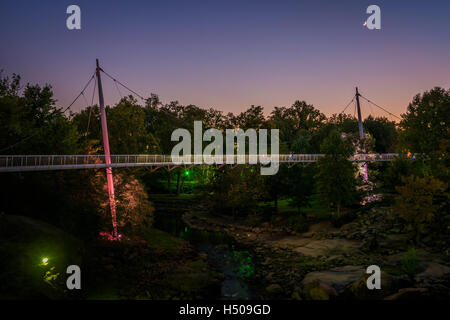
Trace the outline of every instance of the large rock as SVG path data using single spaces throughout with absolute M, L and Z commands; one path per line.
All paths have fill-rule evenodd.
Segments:
M 368 289 L 367 285 L 367 281 L 370 276 L 370 274 L 365 273 L 361 275 L 359 279 L 351 285 L 349 292 L 351 293 L 351 295 L 357 299 L 362 300 L 381 299 L 395 292 L 395 282 L 392 277 L 392 276 L 385 272 L 381 271 L 381 289 Z
M 309 300 L 328 300 L 332 297 L 334 297 L 338 296 L 338 294 L 336 290 L 329 284 L 323 281 L 317 279 L 315 280 L 304 284 L 303 293 L 304 297 Z
M 326 239 L 316 240 L 308 238 L 292 237 L 284 237 L 273 242 L 274 246 L 282 248 L 288 248 L 296 252 L 306 255 L 315 257 L 318 256 L 324 256 L 341 254 L 345 253 L 347 254 L 351 254 L 357 251 L 359 247 L 359 243 L 355 241 L 351 241 L 343 239 Z
M 445 278 L 450 276 L 450 267 L 434 262 L 430 262 L 426 264 L 426 267 L 424 271 L 420 273 L 415 276 L 415 281 L 421 283 L 429 283 L 438 282 L 444 279 Z
M 395 251 L 402 250 L 402 251 L 407 249 L 410 244 L 410 236 L 407 234 L 388 234 L 381 238 L 383 239 L 378 241 L 379 247 L 384 248 Z
M 282 287 L 278 284 L 272 284 L 268 286 L 267 286 L 265 290 L 271 296 L 275 296 L 280 295 L 283 291 Z
M 342 292 L 353 283 L 359 279 L 364 272 L 365 274 L 365 269 L 361 266 L 352 266 L 348 266 L 338 267 L 326 271 L 314 272 L 308 273 L 303 280 L 302 283 L 304 287 L 311 283 L 317 282 L 321 283 L 325 283 L 334 288 L 338 293 Z

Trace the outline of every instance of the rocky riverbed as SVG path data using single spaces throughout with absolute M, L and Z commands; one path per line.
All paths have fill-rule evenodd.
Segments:
M 410 235 L 404 231 L 401 223 L 388 207 L 373 208 L 353 221 L 337 229 L 326 221 L 312 224 L 307 232 L 299 234 L 266 223 L 251 227 L 243 221 L 232 221 L 229 217 L 213 216 L 202 210 L 194 209 L 190 210 L 183 215 L 184 222 L 192 228 L 224 232 L 253 251 L 257 265 L 256 277 L 265 288 L 263 298 L 288 299 L 376 299 L 429 298 L 450 298 L 450 260 L 447 252 L 424 246 L 416 248 L 417 264 L 412 271 L 407 269 L 407 252 L 411 245 L 409 241 Z M 368 290 L 366 284 L 366 268 L 373 264 L 378 265 L 382 272 L 382 281 L 381 290 Z

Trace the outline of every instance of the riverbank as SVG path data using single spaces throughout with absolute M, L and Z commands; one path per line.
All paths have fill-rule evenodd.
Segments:
M 183 215 L 183 221 L 192 228 L 224 232 L 241 244 L 249 247 L 255 254 L 256 276 L 264 287 L 264 297 L 282 299 L 392 299 L 426 297 L 433 298 L 450 298 L 449 286 L 450 282 L 450 263 L 448 253 L 424 246 L 415 249 L 416 257 L 408 257 L 410 247 L 409 234 L 403 230 L 398 219 L 388 207 L 374 207 L 353 221 L 338 228 L 333 227 L 330 222 L 323 221 L 310 225 L 308 231 L 303 233 L 289 232 L 282 228 L 265 223 L 255 226 L 250 226 L 245 219 L 232 220 L 228 217 L 212 215 L 202 208 L 201 204 Z M 366 267 L 374 264 L 380 266 L 382 273 L 382 289 L 374 291 L 368 290 L 365 283 L 367 278 Z M 409 264 L 415 264 L 413 270 L 407 270 Z
M 112 241 L 105 239 L 98 239 L 84 242 L 47 223 L 27 217 L 10 215 L 0 215 L 0 252 L 3 258 L 0 297 L 4 299 L 98 299 L 102 300 L 135 299 L 169 300 L 176 299 L 207 299 L 213 296 L 220 296 L 220 285 L 223 275 L 211 269 L 205 260 L 188 242 L 153 228 L 147 229 L 139 235 L 125 236 L 119 241 Z M 66 283 L 67 276 L 66 269 L 68 265 L 78 265 L 81 270 L 81 290 L 67 290 Z

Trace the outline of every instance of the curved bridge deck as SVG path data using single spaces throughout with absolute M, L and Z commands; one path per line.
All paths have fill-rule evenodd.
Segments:
M 104 155 L 0 155 L 0 172 L 40 171 L 47 170 L 83 169 L 92 168 L 121 167 L 139 167 L 143 166 L 156 168 L 165 166 L 167 167 L 183 165 L 213 165 L 254 164 L 266 164 L 275 155 L 247 155 L 240 157 L 236 155 L 232 156 L 228 156 L 224 155 L 222 161 L 215 161 L 215 156 L 202 156 L 202 162 L 194 161 L 194 156 L 187 156 L 187 161 L 182 162 L 182 157 L 175 157 L 168 155 L 151 155 L 141 154 L 139 155 L 111 155 L 108 164 Z M 324 156 L 324 154 L 279 154 L 277 162 L 289 164 L 314 162 Z M 355 162 L 368 162 L 391 161 L 398 157 L 405 157 L 405 155 L 399 154 L 356 154 L 348 160 Z

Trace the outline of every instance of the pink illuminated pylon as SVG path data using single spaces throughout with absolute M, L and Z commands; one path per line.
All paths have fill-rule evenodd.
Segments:
M 102 70 L 99 66 L 99 62 L 96 58 L 96 72 L 98 83 L 99 105 L 101 121 L 102 130 L 102 134 L 104 147 L 105 160 L 106 164 L 111 164 L 111 160 L 109 142 L 107 124 L 102 87 L 100 72 Z M 112 167 L 107 167 L 106 169 L 107 183 L 112 221 L 113 231 L 113 236 L 116 240 L 118 235 L 117 231 L 116 210 L 114 188 L 114 184 L 113 180 Z
M 358 91 L 358 87 L 356 87 L 356 94 L 355 94 L 357 105 L 358 122 L 360 141 L 360 147 L 362 152 L 364 152 L 366 151 L 362 148 L 364 137 L 363 129 L 361 112 L 360 105 L 359 97 L 360 95 Z M 368 175 L 367 162 L 364 162 L 364 166 L 363 164 L 364 170 L 364 181 L 367 182 L 368 182 Z

